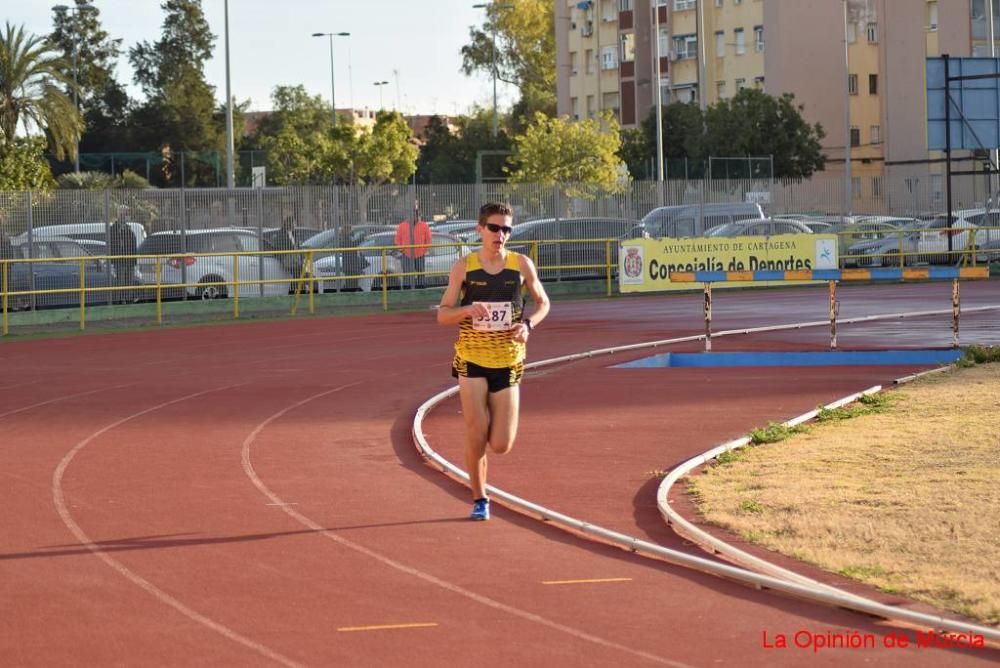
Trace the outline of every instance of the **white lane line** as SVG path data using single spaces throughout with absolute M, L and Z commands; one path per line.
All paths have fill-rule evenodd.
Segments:
M 198 612 L 151 583 L 102 550 L 100 546 L 94 543 L 73 518 L 68 508 L 62 486 L 62 482 L 66 471 L 77 454 L 90 443 L 103 434 L 145 414 L 210 393 L 224 391 L 246 383 L 241 383 L 195 393 L 164 402 L 135 413 L 110 424 L 97 431 L 78 443 L 63 458 L 53 474 L 52 487 L 53 501 L 62 520 L 79 542 L 83 546 L 121 575 L 150 594 L 159 601 L 173 608 L 188 618 L 253 651 L 282 665 L 297 668 L 300 664 Z
M 78 397 L 85 396 L 105 391 L 123 388 L 135 384 L 133 383 L 105 387 L 97 389 L 58 397 L 19 408 L 0 413 L 0 418 L 23 412 L 46 405 Z
M 310 530 L 344 547 L 366 556 L 398 571 L 483 605 L 566 634 L 572 637 L 635 656 L 652 662 L 677 668 L 692 668 L 686 664 L 614 642 L 482 595 L 413 567 L 336 534 L 289 506 L 268 487 L 256 473 L 251 462 L 251 449 L 255 440 L 266 427 L 286 414 L 310 402 L 359 384 L 359 381 L 318 393 L 296 402 L 277 412 L 260 423 L 245 439 L 242 449 L 242 463 L 244 472 L 261 493 L 291 517 Z

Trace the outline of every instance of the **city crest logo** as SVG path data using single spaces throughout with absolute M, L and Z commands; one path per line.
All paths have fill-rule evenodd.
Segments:
M 623 281 L 629 283 L 641 283 L 643 267 L 644 264 L 641 247 L 633 246 L 624 248 L 626 254 L 623 259 L 622 265 L 623 277 Z

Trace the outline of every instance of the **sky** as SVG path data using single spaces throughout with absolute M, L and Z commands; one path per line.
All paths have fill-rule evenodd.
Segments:
M 310 37 L 313 32 L 351 32 L 350 37 L 334 37 L 334 89 L 338 108 L 349 107 L 379 109 L 380 104 L 407 114 L 465 114 L 475 105 L 492 107 L 492 79 L 486 73 L 467 77 L 461 71 L 461 47 L 468 42 L 470 26 L 483 24 L 484 10 L 473 8 L 477 0 L 229 0 L 230 72 L 232 95 L 240 102 L 250 99 L 250 111 L 269 110 L 272 90 L 278 85 L 303 85 L 310 95 L 319 95 L 328 102 L 331 96 L 330 38 Z M 127 49 L 140 41 L 156 42 L 160 37 L 164 16 L 160 0 L 90 0 L 100 11 L 100 22 L 112 38 L 122 38 L 123 55 L 118 64 L 117 77 L 135 98 L 142 94 L 132 83 L 132 70 L 127 59 Z M 28 32 L 45 35 L 52 31 L 53 4 L 75 5 L 74 0 L 8 0 L 0 13 L 0 20 L 25 27 Z M 216 99 L 221 102 L 225 97 L 224 0 L 201 0 L 205 15 L 216 38 L 214 58 L 205 67 L 206 80 L 216 87 Z M 511 106 L 517 91 L 499 84 L 497 101 L 501 109 Z M 387 86 L 374 86 L 375 81 L 388 81 Z

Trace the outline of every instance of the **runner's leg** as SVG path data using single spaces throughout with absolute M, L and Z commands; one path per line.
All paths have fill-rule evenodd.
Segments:
M 486 454 L 487 440 L 490 428 L 490 415 L 488 407 L 488 386 L 485 378 L 471 378 L 460 375 L 459 380 L 460 397 L 466 432 L 465 459 L 466 468 L 470 478 L 470 486 L 473 500 L 486 497 L 487 458 Z
M 519 418 L 519 385 L 514 385 L 503 390 L 488 395 L 488 402 L 490 419 L 489 424 L 489 446 L 492 451 L 498 454 L 506 454 L 512 449 L 517 433 Z

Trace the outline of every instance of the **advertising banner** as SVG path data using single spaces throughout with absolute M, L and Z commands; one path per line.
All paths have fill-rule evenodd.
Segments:
M 621 292 L 649 292 L 673 290 L 688 290 L 702 287 L 701 283 L 679 283 L 670 281 L 670 273 L 677 272 L 712 271 L 727 272 L 782 271 L 805 271 L 838 268 L 838 241 L 836 235 L 810 234 L 792 234 L 767 237 L 698 237 L 678 239 L 635 239 L 622 242 L 619 254 L 619 284 Z M 818 283 L 823 281 L 749 281 L 728 281 L 716 283 L 715 288 Z

